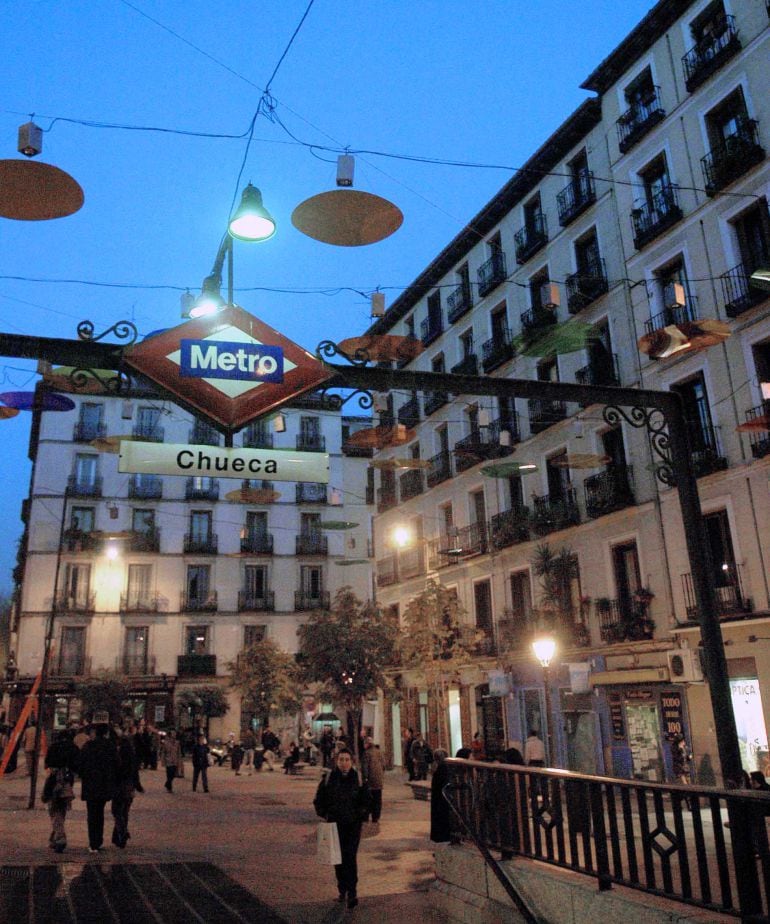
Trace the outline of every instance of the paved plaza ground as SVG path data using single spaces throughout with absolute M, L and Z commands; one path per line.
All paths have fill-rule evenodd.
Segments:
M 145 793 L 136 797 L 131 815 L 131 840 L 125 852 L 109 845 L 97 855 L 88 854 L 85 806 L 78 798 L 67 818 L 68 848 L 59 856 L 48 849 L 49 820 L 46 807 L 39 802 L 34 810 L 26 809 L 30 780 L 18 772 L 0 779 L 0 914 L 3 924 L 29 921 L 152 922 L 280 921 L 325 924 L 341 920 L 441 924 L 445 919 L 431 909 L 427 891 L 433 879 L 433 850 L 428 838 L 429 803 L 414 800 L 399 771 L 387 774 L 380 834 L 362 840 L 359 856 L 359 907 L 349 912 L 334 901 L 337 892 L 332 868 L 319 865 L 315 858 L 316 817 L 311 804 L 321 771 L 308 767 L 302 776 L 290 777 L 279 771 L 237 776 L 228 767 L 210 768 L 210 793 L 192 792 L 190 778 L 177 781 L 172 796 L 163 789 L 164 772 L 142 771 Z M 109 843 L 112 818 L 108 816 L 105 842 Z

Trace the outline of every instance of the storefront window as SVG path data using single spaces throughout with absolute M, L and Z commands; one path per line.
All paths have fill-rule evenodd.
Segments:
M 756 676 L 730 679 L 731 696 L 736 725 L 742 765 L 748 772 L 759 770 L 766 776 L 770 775 L 770 757 L 759 684 Z

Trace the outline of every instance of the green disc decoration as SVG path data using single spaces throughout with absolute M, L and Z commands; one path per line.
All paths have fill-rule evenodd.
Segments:
M 537 471 L 537 465 L 533 463 L 506 462 L 483 466 L 480 470 L 482 475 L 492 478 L 505 478 L 527 474 Z
M 553 327 L 549 327 L 541 333 L 527 335 L 521 334 L 513 339 L 513 346 L 520 355 L 528 357 L 538 357 L 570 353 L 585 349 L 589 342 L 597 337 L 595 328 L 591 325 L 581 321 L 573 319 Z
M 354 522 L 346 521 L 339 521 L 331 520 L 329 521 L 321 521 L 320 524 L 321 529 L 328 530 L 348 530 L 356 527 L 360 524 Z

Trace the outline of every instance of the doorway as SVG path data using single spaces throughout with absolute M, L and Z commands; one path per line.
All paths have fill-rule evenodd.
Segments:
M 640 703 L 626 701 L 626 715 L 629 743 L 632 761 L 632 775 L 634 779 L 650 781 L 664 781 L 662 756 L 660 746 L 660 726 L 657 705 L 653 702 Z

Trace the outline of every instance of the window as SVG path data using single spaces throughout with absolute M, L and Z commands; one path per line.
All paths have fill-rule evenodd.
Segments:
M 78 424 L 76 430 L 75 439 L 86 440 L 91 440 L 103 435 L 103 418 L 104 408 L 102 404 L 87 402 L 81 404 Z
M 633 595 L 641 586 L 641 574 L 636 541 L 617 545 L 612 548 L 612 559 L 616 590 L 619 603 L 622 610 L 629 610 L 633 602 Z
M 244 571 L 244 589 L 248 598 L 262 600 L 267 596 L 268 586 L 268 580 L 267 567 L 260 565 L 246 565 Z
M 546 470 L 549 500 L 552 502 L 557 501 L 567 501 L 571 486 L 570 469 L 566 464 L 567 454 L 566 450 L 549 457 L 546 461 Z
M 91 454 L 82 454 L 78 453 L 75 458 L 75 479 L 76 485 L 82 488 L 91 488 L 95 487 L 97 480 L 97 468 L 98 456 Z
M 215 491 L 216 483 L 214 478 L 207 476 L 192 476 L 190 480 L 193 492 L 197 494 L 207 494 Z
M 717 39 L 725 30 L 725 10 L 722 0 L 716 0 L 706 7 L 690 24 L 690 30 L 693 41 L 697 44 Z
M 509 504 L 509 510 L 520 509 L 525 507 L 524 500 L 522 477 L 518 476 L 512 476 L 507 479 Z
M 655 88 L 650 67 L 647 67 L 625 88 L 624 93 L 625 99 L 629 107 L 647 106 L 655 94 Z
M 246 625 L 244 628 L 244 648 L 248 648 L 264 640 L 267 634 L 267 627 L 264 625 Z
M 202 655 L 208 654 L 210 638 L 210 626 L 189 625 L 185 627 L 185 654 L 189 656 Z
M 513 572 L 510 576 L 511 602 L 511 613 L 513 621 L 520 625 L 528 625 L 532 620 L 532 601 L 531 580 L 529 570 Z
M 453 508 L 450 502 L 439 507 L 439 520 L 441 532 L 444 535 L 450 535 L 454 525 L 453 512 Z
M 146 439 L 161 439 L 163 435 L 160 425 L 161 409 L 151 406 L 140 406 L 138 410 L 135 434 Z
M 459 336 L 460 357 L 461 361 L 467 359 L 473 355 L 473 333 L 471 329 L 469 329 Z
M 312 599 L 319 599 L 323 592 L 323 569 L 319 566 L 301 566 L 300 571 L 300 578 L 301 590 L 304 595 Z
M 530 236 L 540 233 L 542 214 L 541 199 L 539 193 L 528 201 L 523 207 L 524 215 L 524 227 Z
M 545 307 L 544 300 L 544 296 L 547 295 L 546 289 L 549 282 L 549 274 L 547 266 L 532 277 L 529 282 L 530 296 L 530 306 L 533 312 L 541 312 Z
M 508 430 L 513 437 L 517 430 L 516 420 L 515 399 L 509 396 L 498 397 L 498 406 L 500 425 L 500 430 Z
M 132 626 L 125 629 L 124 650 L 124 670 L 128 675 L 139 674 L 146 674 L 148 666 L 148 648 L 149 626 Z
M 320 436 L 320 419 L 316 417 L 306 416 L 301 416 L 300 421 L 300 432 L 303 437 L 309 440 L 316 439 Z
M 303 536 L 316 536 L 320 538 L 321 534 L 321 516 L 317 513 L 301 513 L 300 531 Z
M 151 536 L 155 530 L 155 511 L 151 509 L 132 509 L 132 531 L 143 536 Z
M 471 299 L 471 292 L 469 268 L 467 263 L 460 266 L 457 270 L 457 275 L 459 286 L 467 299 Z
M 655 272 L 655 282 L 659 298 L 663 306 L 662 316 L 653 319 L 655 323 L 653 330 L 659 327 L 696 320 L 697 316 L 694 300 L 690 294 L 683 258 L 680 256 Z
M 404 322 L 405 326 L 405 333 L 407 337 L 415 337 L 415 320 L 414 315 L 410 315 Z
M 706 531 L 716 587 L 731 586 L 735 574 L 736 564 L 728 517 L 726 510 L 720 510 L 703 516 Z
M 129 564 L 127 582 L 127 608 L 132 609 L 150 606 L 152 593 L 152 566 L 148 564 Z
M 85 627 L 63 626 L 61 632 L 59 663 L 59 676 L 79 676 L 85 673 Z
M 634 230 L 634 243 L 638 250 L 681 218 L 682 213 L 678 203 L 678 190 L 671 182 L 665 154 L 660 154 L 638 173 L 643 190 L 642 195 L 636 199 L 632 213 L 632 222 Z
M 626 152 L 665 117 L 660 101 L 658 88 L 654 85 L 651 69 L 647 67 L 624 89 L 624 96 L 628 107 L 617 121 L 619 148 L 622 154 Z
M 587 275 L 596 271 L 600 265 L 600 256 L 598 240 L 595 228 L 590 232 L 575 243 L 575 253 L 577 269 L 580 274 Z
M 442 320 L 441 307 L 441 296 L 440 289 L 430 294 L 427 300 L 427 313 L 429 324 L 431 330 L 441 329 Z
M 608 467 L 614 466 L 618 467 L 626 465 L 626 459 L 622 431 L 619 426 L 602 432 L 601 436 L 603 453 L 609 457 Z
M 205 604 L 209 598 L 210 578 L 210 567 L 205 565 L 190 565 L 187 570 L 186 583 L 188 603 L 194 604 Z
M 209 542 L 212 534 L 212 515 L 211 511 L 191 511 L 190 518 L 190 538 L 195 542 L 204 544 Z
M 682 396 L 691 449 L 691 459 L 696 476 L 699 477 L 727 467 L 727 461 L 721 454 L 717 428 L 713 425 L 705 382 L 701 372 L 692 378 L 671 388 Z
M 644 194 L 644 199 L 647 205 L 652 209 L 658 208 L 661 202 L 665 201 L 665 196 L 671 185 L 665 154 L 661 155 L 640 173 Z
M 483 490 L 478 490 L 469 493 L 469 502 L 471 523 L 483 527 L 486 523 L 487 518 L 486 513 L 485 495 Z
M 71 509 L 71 529 L 73 532 L 88 533 L 94 531 L 95 527 L 95 509 L 91 507 L 82 507 L 78 506 Z
M 445 358 L 443 353 L 439 353 L 431 359 L 431 372 L 441 373 L 445 372 Z
M 505 302 L 492 311 L 490 317 L 490 322 L 492 338 L 497 342 L 508 341 L 510 337 L 508 326 L 507 310 Z
M 538 381 L 555 382 L 559 382 L 558 361 L 554 358 L 538 363 L 536 371 Z
M 766 200 L 762 200 L 744 212 L 732 223 L 737 239 L 742 261 L 748 275 L 761 267 L 765 267 L 770 261 L 770 217 Z
M 272 434 L 268 421 L 264 419 L 250 423 L 244 431 L 243 440 L 243 446 L 253 448 L 269 448 L 272 444 Z
M 490 640 L 493 635 L 493 612 L 492 603 L 491 584 L 489 580 L 485 580 L 474 583 L 474 596 L 476 628 L 482 632 Z
M 466 408 L 465 414 L 466 422 L 466 427 L 468 435 L 475 436 L 479 436 L 479 410 L 478 405 L 473 404 Z
M 443 454 L 447 454 L 449 451 L 449 435 L 447 426 L 442 426 L 436 429 L 436 436 L 439 449 L 438 451 Z
M 256 541 L 266 538 L 268 531 L 268 514 L 263 511 L 248 511 L 246 515 L 246 539 Z
M 64 589 L 64 604 L 68 609 L 83 610 L 88 608 L 90 604 L 90 578 L 91 568 L 90 564 L 68 563 L 65 568 Z
M 594 326 L 593 334 L 588 343 L 587 351 L 588 357 L 588 366 L 584 369 L 579 370 L 576 376 L 577 381 L 583 384 L 602 385 L 619 385 L 619 379 L 616 367 L 616 359 L 612 349 L 611 335 L 608 321 L 606 319 Z

